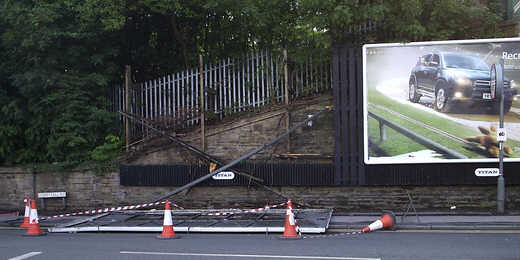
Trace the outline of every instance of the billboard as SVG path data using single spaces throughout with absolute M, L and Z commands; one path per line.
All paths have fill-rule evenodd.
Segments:
M 464 162 L 498 162 L 499 144 L 496 137 L 506 138 L 504 145 L 504 162 L 520 160 L 520 38 L 515 38 L 453 41 L 421 42 L 402 44 L 369 44 L 363 46 L 364 149 L 365 164 L 392 164 Z M 492 87 L 490 72 L 492 65 L 502 62 L 504 66 L 504 96 L 505 128 L 499 129 L 499 120 L 500 102 L 491 91 Z

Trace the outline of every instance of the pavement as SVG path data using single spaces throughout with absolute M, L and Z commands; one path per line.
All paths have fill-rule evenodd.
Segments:
M 520 214 L 517 213 L 509 215 L 496 215 L 489 213 L 452 213 L 430 212 L 425 212 L 421 213 L 410 213 L 406 214 L 400 213 L 395 213 L 396 227 L 397 230 L 520 230 Z M 379 219 L 382 213 L 378 214 L 352 213 L 353 214 L 333 215 L 329 226 L 329 230 L 346 229 L 360 229 L 366 226 L 367 224 Z
M 498 215 L 490 213 L 474 212 L 451 213 L 435 212 L 407 213 L 398 212 L 394 213 L 396 222 L 395 227 L 396 230 L 441 230 L 445 231 L 454 230 L 516 230 L 520 231 L 520 212 L 510 213 L 506 215 Z M 355 230 L 359 230 L 378 219 L 384 213 L 334 213 L 330 221 L 328 231 Z M 0 228 L 8 228 L 17 227 L 24 217 L 19 216 L 0 216 Z M 54 226 L 56 222 L 50 221 L 46 223 L 41 223 L 41 227 Z M 74 218 L 63 218 L 69 221 Z

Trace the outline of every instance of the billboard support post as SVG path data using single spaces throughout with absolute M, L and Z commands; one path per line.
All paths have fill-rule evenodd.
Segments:
M 500 138 L 499 145 L 499 175 L 497 181 L 497 213 L 502 214 L 504 213 L 505 189 L 505 181 L 503 175 L 503 161 L 504 145 L 504 141 Z M 495 68 L 496 70 L 496 87 L 497 95 L 500 100 L 500 110 L 499 129 L 504 129 L 504 93 L 503 76 L 504 78 L 503 67 L 504 62 L 502 58 Z

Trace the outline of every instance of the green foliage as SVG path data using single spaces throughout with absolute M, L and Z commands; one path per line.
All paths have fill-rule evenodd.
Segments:
M 113 123 L 114 115 L 107 111 L 108 105 L 107 97 L 109 83 L 119 79 L 119 65 L 114 61 L 119 49 L 112 46 L 117 43 L 110 32 L 119 27 L 117 22 L 110 23 L 103 15 L 114 13 L 107 4 L 105 9 L 91 7 L 97 1 L 39 1 L 35 3 L 24 1 L 2 1 L 2 29 L 1 47 L 6 58 L 3 62 L 4 66 L 15 65 L 18 69 L 8 70 L 5 81 L 6 89 L 12 100 L 8 102 L 1 102 L 1 116 L 0 139 L 2 143 L 0 154 L 8 164 L 27 163 L 51 163 L 66 167 L 72 167 L 90 159 L 88 153 L 103 141 L 103 137 L 113 131 Z
M 485 5 L 476 0 L 377 0 L 373 1 L 325 0 L 300 0 L 300 6 L 302 23 L 308 23 L 320 31 L 327 31 L 331 41 L 339 43 L 394 42 L 481 38 L 497 37 L 501 36 L 497 28 L 500 18 L 500 13 L 497 7 L 499 0 L 489 0 Z M 360 26 L 373 24 L 377 29 L 361 38 L 358 32 Z
M 0 4 L 0 164 L 46 164 L 72 167 L 92 160 L 105 162 L 117 157 L 115 147 L 120 147 L 116 139 L 105 140 L 107 136 L 118 137 L 114 114 L 109 112 L 109 88 L 123 82 L 124 65 L 132 65 L 134 80 L 138 82 L 190 67 L 198 67 L 198 54 L 203 54 L 205 63 L 218 59 L 241 55 L 246 51 L 264 48 L 275 52 L 277 65 L 282 65 L 281 50 L 288 49 L 291 67 L 295 68 L 312 56 L 315 64 L 328 61 L 332 44 L 456 39 L 501 36 L 496 27 L 500 21 L 499 0 L 490 0 L 483 4 L 476 0 L 379 0 L 363 1 L 341 0 L 194 0 L 190 1 L 172 0 L 2 0 Z M 376 30 L 361 34 L 358 29 L 366 25 L 375 25 Z
M 118 159 L 122 152 L 122 143 L 121 139 L 117 136 L 111 135 L 105 136 L 105 143 L 95 148 L 90 154 L 92 160 L 91 167 L 95 173 L 100 174 L 110 172 L 116 170 L 119 165 Z
M 105 142 L 104 144 L 97 147 L 90 153 L 92 159 L 99 162 L 110 160 L 117 157 L 121 155 L 121 152 L 122 142 L 120 138 L 116 136 L 112 135 L 109 135 L 105 137 Z

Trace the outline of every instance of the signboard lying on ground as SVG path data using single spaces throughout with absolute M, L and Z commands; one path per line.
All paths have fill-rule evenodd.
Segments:
M 364 147 L 365 163 L 372 164 L 443 163 L 450 162 L 496 162 L 499 154 L 497 132 L 507 132 L 507 140 L 504 147 L 504 161 L 520 161 L 520 39 L 515 38 L 427 42 L 401 44 L 370 44 L 363 46 Z M 505 125 L 504 129 L 498 129 L 500 101 L 493 93 L 491 79 L 491 65 L 504 62 L 504 99 Z

